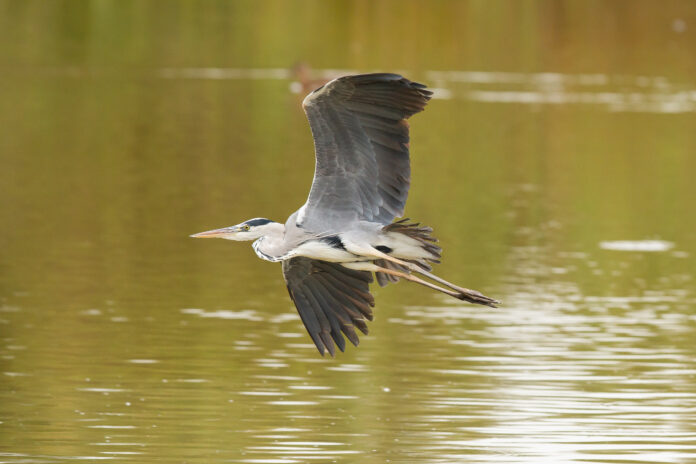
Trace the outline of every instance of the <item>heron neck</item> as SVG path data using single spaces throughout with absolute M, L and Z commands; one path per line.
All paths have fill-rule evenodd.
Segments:
M 264 235 L 255 241 L 252 246 L 257 255 L 262 259 L 273 262 L 277 262 L 287 258 L 288 250 L 285 241 L 285 225 L 278 223 L 269 223 L 265 228 Z

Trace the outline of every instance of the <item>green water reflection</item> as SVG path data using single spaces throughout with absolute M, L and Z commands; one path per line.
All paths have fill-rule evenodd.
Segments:
M 696 200 L 696 9 L 691 2 L 394 2 L 96 1 L 0 1 L 0 427 L 0 462 L 126 461 L 135 462 L 374 462 L 433 463 L 696 462 L 696 314 L 695 310 Z M 281 221 L 305 201 L 313 171 L 312 141 L 289 70 L 300 59 L 309 62 L 319 77 L 333 70 L 397 70 L 440 90 L 427 109 L 412 120 L 413 181 L 406 214 L 434 227 L 445 251 L 439 274 L 505 301 L 499 311 L 466 306 L 407 284 L 374 289 L 377 315 L 361 345 L 333 359 L 319 358 L 288 299 L 278 266 L 259 261 L 247 245 L 189 239 L 188 234 L 262 215 Z M 618 251 L 602 248 L 600 242 L 661 240 L 664 252 Z

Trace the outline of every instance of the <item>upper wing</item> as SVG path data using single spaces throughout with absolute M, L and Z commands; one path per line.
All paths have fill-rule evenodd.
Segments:
M 342 352 L 346 346 L 341 331 L 356 347 L 359 342 L 353 326 L 358 327 L 364 334 L 368 333 L 365 319 L 372 320 L 371 308 L 375 302 L 369 291 L 369 283 L 373 280 L 371 272 L 350 270 L 338 264 L 301 257 L 296 257 L 282 262 L 282 269 L 289 293 L 309 334 L 322 355 L 326 348 L 333 357 L 335 353 L 334 341 Z
M 316 164 L 313 182 L 307 202 L 300 211 L 298 226 L 319 232 L 337 230 L 359 219 L 389 224 L 394 218 L 403 214 L 410 184 L 409 141 L 409 127 L 406 119 L 414 114 L 423 110 L 432 93 L 422 85 L 408 80 L 399 75 L 382 73 L 340 77 L 316 90 L 305 98 L 303 106 L 310 124 L 315 144 Z

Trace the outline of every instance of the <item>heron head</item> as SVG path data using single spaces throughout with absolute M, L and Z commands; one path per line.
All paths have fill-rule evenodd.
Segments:
M 207 231 L 191 235 L 191 237 L 198 238 L 220 238 L 237 241 L 246 241 L 255 240 L 276 230 L 277 227 L 283 225 L 265 218 L 254 218 L 233 226 L 217 229 Z

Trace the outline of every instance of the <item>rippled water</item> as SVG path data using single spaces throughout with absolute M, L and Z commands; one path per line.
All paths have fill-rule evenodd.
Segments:
M 338 3 L 300 2 L 305 9 L 279 2 L 214 2 L 192 9 L 183 1 L 163 10 L 159 2 L 0 2 L 0 188 L 0 463 L 96 462 L 385 463 L 696 463 L 696 234 L 694 133 L 696 14 L 690 3 L 633 2 L 630 14 L 614 2 L 534 4 L 501 9 L 472 2 L 443 2 L 425 12 L 419 3 Z M 400 71 L 435 88 L 437 97 L 412 122 L 413 186 L 406 214 L 433 227 L 445 251 L 440 275 L 503 300 L 501 309 L 470 306 L 404 283 L 374 289 L 377 304 L 369 335 L 334 358 L 318 356 L 287 295 L 278 266 L 259 261 L 246 243 L 189 240 L 188 234 L 262 215 L 281 221 L 305 200 L 313 167 L 311 136 L 300 108 L 303 84 L 291 68 L 300 59 L 312 64 L 311 78 L 326 78 L 347 72 L 379 69 Z M 432 38 L 405 34 L 403 29 L 432 31 Z M 351 18 L 354 30 L 343 31 L 344 18 Z M 318 46 L 316 26 L 326 39 Z
M 398 462 L 687 462 L 696 456 L 696 412 L 693 296 L 678 288 L 644 292 L 637 296 L 584 296 L 570 280 L 541 283 L 521 276 L 503 286 L 507 303 L 500 311 L 452 304 L 445 300 L 426 306 L 394 304 L 387 295 L 381 295 L 377 321 L 359 349 L 333 359 L 319 358 L 287 304 L 278 314 L 248 309 L 228 310 L 181 309 L 163 320 L 156 316 L 123 317 L 120 310 L 89 310 L 63 316 L 80 322 L 71 342 L 53 346 L 51 332 L 38 321 L 26 325 L 27 311 L 3 306 L 3 322 L 14 330 L 48 341 L 3 346 L 3 359 L 18 371 L 5 371 L 5 440 L 15 452 L 3 452 L 5 462 L 52 462 L 56 459 L 132 459 L 138 462 L 174 458 L 190 461 L 277 462 L 337 461 Z M 98 331 L 100 340 L 89 340 L 92 331 Z M 205 340 L 191 335 L 206 332 Z

